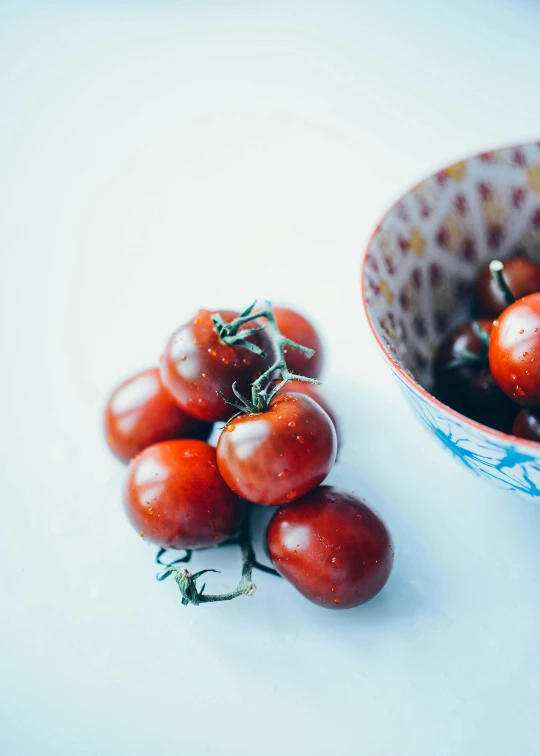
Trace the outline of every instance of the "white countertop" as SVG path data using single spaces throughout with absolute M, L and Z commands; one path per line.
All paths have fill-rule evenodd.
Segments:
M 5 756 L 108 756 L 180 753 L 190 756 L 316 756 L 334 753 L 373 756 L 529 756 L 540 753 L 540 507 L 490 488 L 454 463 L 413 419 L 372 342 L 360 309 L 359 266 L 364 243 L 386 207 L 407 187 L 438 166 L 476 150 L 540 137 L 540 8 L 523 0 L 465 1 L 289 2 L 257 3 L 82 2 L 46 4 L 3 3 L 0 9 L 0 312 L 2 536 L 0 555 L 0 726 Z M 241 307 L 257 296 L 288 302 L 313 315 L 326 339 L 329 358 L 325 386 L 341 417 L 344 441 L 340 460 L 328 481 L 357 491 L 383 514 L 397 544 L 394 573 L 382 595 L 358 610 L 332 613 L 309 604 L 288 585 L 260 574 L 256 596 L 220 605 L 183 608 L 173 584 L 154 582 L 153 550 L 141 543 L 125 521 L 120 502 L 124 470 L 108 454 L 101 437 L 100 409 L 110 387 L 130 372 L 155 363 L 169 333 L 198 306 Z M 223 569 L 211 582 L 216 591 L 236 582 L 237 555 L 204 553 L 194 563 Z

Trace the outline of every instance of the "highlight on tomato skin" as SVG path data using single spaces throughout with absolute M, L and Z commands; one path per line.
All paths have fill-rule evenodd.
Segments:
M 215 448 L 202 441 L 190 439 L 181 439 L 162 442 L 147 448 L 131 461 L 124 491 L 124 506 L 128 517 L 136 531 L 146 540 L 161 547 L 176 549 L 195 549 L 213 546 L 235 534 L 240 526 L 246 505 L 229 488 L 221 477 L 217 465 Z
M 212 320 L 213 311 L 200 309 L 192 319 L 178 328 L 170 337 L 160 363 L 162 381 L 182 410 L 196 418 L 209 422 L 227 421 L 235 412 L 217 392 L 230 395 L 233 383 L 241 393 L 249 395 L 251 383 L 273 363 L 275 354 L 272 340 L 264 329 L 250 337 L 249 341 L 261 349 L 262 355 L 255 354 L 240 346 L 230 346 L 220 340 Z M 229 322 L 238 317 L 238 312 L 219 310 L 223 320 Z M 264 326 L 262 322 L 252 321 L 240 327 L 239 332 Z
M 326 477 L 334 465 L 337 452 L 337 436 L 332 421 L 320 405 L 306 395 L 287 393 L 274 396 L 266 413 L 240 415 L 229 422 L 220 436 L 217 446 L 217 459 L 220 472 L 230 488 L 243 498 L 257 504 L 274 506 L 295 500 L 320 484 Z
M 288 368 L 292 373 L 318 379 L 322 372 L 324 361 L 324 356 L 321 338 L 312 324 L 304 316 L 292 309 L 283 307 L 274 307 L 273 310 L 277 325 L 283 336 L 297 343 L 314 350 L 315 354 L 310 359 L 295 349 L 285 348 L 284 352 Z
M 118 459 L 126 463 L 147 447 L 159 442 L 176 438 L 196 438 L 202 440 L 207 440 L 212 430 L 212 424 L 197 420 L 180 409 L 161 382 L 159 368 L 151 368 L 131 376 L 114 389 L 107 402 L 103 418 L 105 437 L 109 448 Z
M 505 394 L 521 406 L 535 406 L 540 404 L 540 293 L 535 293 L 518 300 L 512 304 L 494 321 L 489 344 L 489 362 L 491 371 L 498 384 Z
M 269 523 L 267 533 L 267 550 L 274 568 L 311 602 L 328 609 L 345 609 L 358 606 L 370 600 L 382 590 L 392 572 L 394 549 L 390 533 L 381 518 L 361 499 L 349 492 L 330 486 L 320 486 L 300 499 L 277 510 Z

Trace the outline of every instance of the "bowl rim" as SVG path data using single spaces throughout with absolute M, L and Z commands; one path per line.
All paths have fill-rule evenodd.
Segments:
M 467 157 L 455 160 L 432 172 L 422 179 L 418 180 L 403 192 L 399 196 L 386 210 L 370 235 L 366 244 L 362 258 L 360 272 L 361 295 L 364 313 L 371 332 L 385 360 L 399 377 L 415 392 L 434 406 L 458 420 L 497 439 L 512 443 L 517 443 L 538 450 L 540 449 L 540 443 L 497 430 L 469 418 L 453 409 L 439 400 L 422 386 L 403 369 L 388 350 L 377 333 L 370 313 L 366 295 L 365 274 L 369 250 L 375 238 L 380 231 L 383 223 L 400 202 L 418 186 L 443 171 L 460 162 L 467 162 L 482 155 L 536 145 L 540 145 L 539 140 L 531 140 L 469 154 Z M 521 409 L 521 405 L 515 405 Z

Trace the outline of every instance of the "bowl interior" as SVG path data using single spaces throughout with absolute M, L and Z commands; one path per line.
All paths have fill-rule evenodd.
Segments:
M 470 317 L 470 298 L 478 266 L 492 259 L 524 254 L 540 262 L 540 142 L 488 152 L 450 166 L 417 185 L 390 209 L 375 232 L 368 246 L 363 272 L 363 281 L 367 312 L 375 332 L 387 353 L 408 373 L 429 391 L 432 387 L 431 363 L 434 352 L 443 335 L 454 325 Z

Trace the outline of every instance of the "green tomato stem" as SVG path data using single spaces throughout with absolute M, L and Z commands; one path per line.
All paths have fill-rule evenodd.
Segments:
M 512 305 L 516 300 L 503 275 L 503 263 L 498 260 L 493 260 L 489 265 L 489 269 L 492 277 L 498 288 L 504 300 L 506 306 Z
M 237 538 L 222 545 L 239 545 L 241 550 L 243 563 L 240 580 L 235 590 L 222 594 L 204 594 L 206 583 L 199 590 L 196 581 L 206 573 L 219 571 L 212 569 L 203 569 L 193 574 L 178 563 L 190 561 L 192 551 L 186 550 L 186 556 L 173 562 L 166 564 L 161 561 L 161 557 L 167 549 L 160 549 L 156 558 L 157 563 L 165 565 L 165 570 L 156 576 L 157 580 L 161 581 L 173 575 L 182 597 L 182 605 L 207 603 L 231 600 L 240 596 L 252 596 L 256 590 L 256 586 L 252 579 L 252 574 L 254 567 L 267 573 L 279 576 L 275 570 L 259 563 L 256 559 L 251 537 L 251 517 L 254 506 L 250 504 Z
M 255 303 L 245 310 L 241 316 L 227 325 L 236 325 L 241 319 L 243 324 L 250 319 L 260 318 L 266 320 L 266 328 L 272 341 L 276 357 L 273 363 L 251 385 L 251 399 L 244 397 L 236 388 L 235 384 L 231 387 L 234 397 L 230 397 L 221 392 L 217 392 L 225 401 L 233 406 L 241 413 L 257 414 L 267 411 L 272 399 L 289 381 L 296 380 L 316 384 L 321 384 L 318 380 L 290 372 L 287 366 L 284 353 L 286 347 L 292 348 L 301 352 L 309 358 L 315 354 L 314 350 L 299 344 L 287 338 L 281 334 L 274 315 L 271 302 L 267 300 L 264 308 L 255 314 L 251 314 Z M 220 339 L 231 337 L 223 335 L 223 321 L 219 313 L 212 317 Z M 235 332 L 232 338 L 242 337 L 247 331 Z M 276 384 L 275 373 L 280 373 L 281 378 Z M 246 346 L 237 340 L 234 345 Z M 250 333 L 261 329 L 251 329 Z

